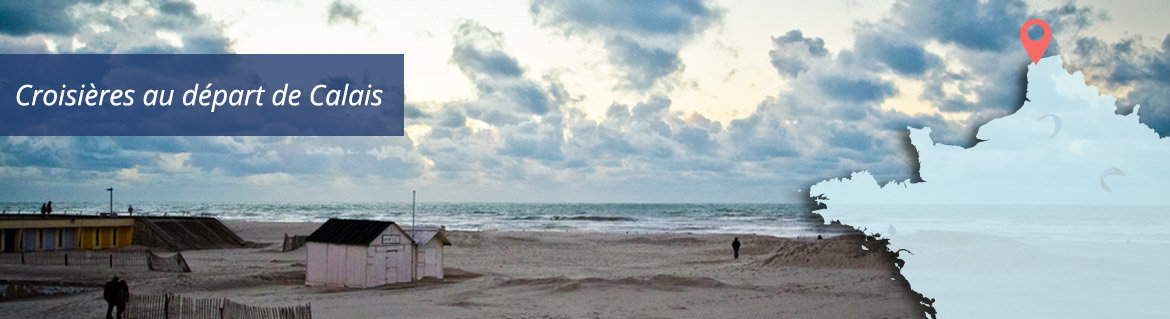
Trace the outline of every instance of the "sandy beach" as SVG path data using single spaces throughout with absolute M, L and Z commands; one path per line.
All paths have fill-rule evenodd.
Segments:
M 261 248 L 183 251 L 192 273 L 175 273 L 55 266 L 0 265 L 0 279 L 91 284 L 100 284 L 115 275 L 127 279 L 134 294 L 178 293 L 197 297 L 228 297 L 237 302 L 265 306 L 311 303 L 315 318 L 377 318 L 384 317 L 439 318 L 682 318 L 892 318 L 921 317 L 914 294 L 891 279 L 891 270 L 879 255 L 860 250 L 860 238 L 846 236 L 817 240 L 748 235 L 682 234 L 627 234 L 575 232 L 450 232 L 453 244 L 446 252 L 446 278 L 363 290 L 304 286 L 304 248 L 283 254 L 279 246 L 283 234 L 308 234 L 320 224 L 224 221 L 245 240 L 273 244 Z M 0 303 L 0 313 L 9 318 L 102 318 L 106 309 L 99 290 L 69 295 L 41 297 Z M 730 241 L 735 235 L 744 243 L 739 260 L 731 258 Z

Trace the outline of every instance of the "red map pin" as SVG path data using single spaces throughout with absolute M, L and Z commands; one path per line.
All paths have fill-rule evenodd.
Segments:
M 1051 41 L 1051 31 L 1049 26 L 1045 21 L 1038 19 L 1033 19 L 1026 22 L 1023 26 L 1020 32 L 1021 40 L 1024 46 L 1034 63 L 1037 64 L 1044 54 Z M 1044 33 L 1042 38 L 1037 41 L 1033 41 L 1028 35 L 1028 29 L 1034 25 L 1040 25 L 1042 28 Z

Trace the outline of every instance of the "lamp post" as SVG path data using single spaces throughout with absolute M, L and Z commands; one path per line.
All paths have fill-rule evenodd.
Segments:
M 109 212 L 112 217 L 113 213 L 113 188 L 111 187 L 112 188 L 107 188 L 108 193 L 109 191 L 110 199 L 110 206 Z

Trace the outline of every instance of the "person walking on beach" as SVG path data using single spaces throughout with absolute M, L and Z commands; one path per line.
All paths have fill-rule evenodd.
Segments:
M 132 216 L 134 210 L 132 205 L 129 205 L 128 208 L 128 215 Z
M 47 211 L 47 204 L 43 203 L 42 202 L 42 206 L 40 210 L 40 214 L 45 215 Z
M 103 288 L 103 298 L 107 303 L 106 319 L 112 319 L 113 317 L 112 313 L 115 307 L 118 303 L 120 293 L 119 288 L 119 278 L 115 276 L 112 280 L 106 283 Z
M 733 255 L 734 259 L 738 259 L 739 253 L 739 251 L 741 244 L 737 237 L 735 237 L 731 245 L 733 249 Z
M 116 306 L 117 318 L 121 319 L 126 309 L 127 304 L 130 297 L 128 285 L 125 280 L 119 280 L 117 287 L 118 292 L 117 297 L 117 302 Z
M 46 210 L 46 214 L 51 214 L 53 210 L 52 207 L 52 201 L 49 201 L 47 204 Z

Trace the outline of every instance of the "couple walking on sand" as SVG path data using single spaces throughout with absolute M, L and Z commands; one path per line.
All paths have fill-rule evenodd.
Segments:
M 107 319 L 115 318 L 111 313 L 116 307 L 116 318 L 123 318 L 123 314 L 130 296 L 128 285 L 125 280 L 122 280 L 117 277 L 113 277 L 113 279 L 104 285 L 103 296 L 108 305 L 106 315 Z

